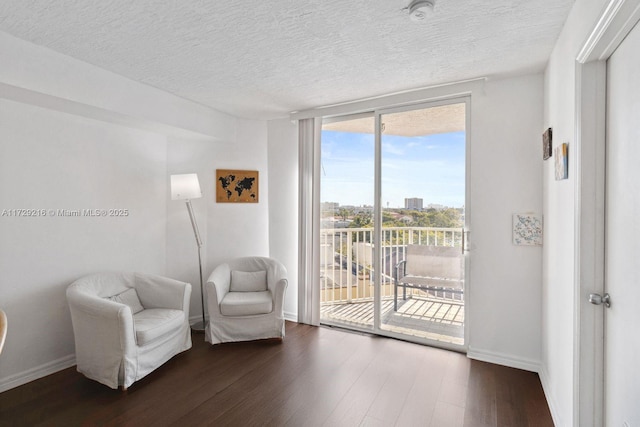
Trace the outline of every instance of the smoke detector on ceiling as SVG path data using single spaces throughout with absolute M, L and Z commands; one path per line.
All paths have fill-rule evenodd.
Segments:
M 434 7 L 434 2 L 430 0 L 412 0 L 408 7 L 410 19 L 417 22 L 423 21 L 427 19 L 433 13 Z

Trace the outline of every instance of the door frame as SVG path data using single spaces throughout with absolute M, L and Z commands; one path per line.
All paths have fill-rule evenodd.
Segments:
M 605 395 L 604 390 L 604 308 L 588 304 L 587 297 L 590 293 L 604 293 L 605 249 L 605 207 L 606 87 L 606 64 L 608 59 L 640 19 L 640 0 L 610 0 L 577 55 L 575 66 L 575 142 L 573 149 L 576 172 L 574 210 L 574 343 L 573 347 L 574 361 L 573 384 L 574 397 L 573 410 L 574 426 L 604 426 Z

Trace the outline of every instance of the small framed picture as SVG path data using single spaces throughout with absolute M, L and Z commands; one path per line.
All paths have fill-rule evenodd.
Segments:
M 548 128 L 543 134 L 543 160 L 546 160 L 552 156 L 552 128 Z
M 219 203 L 258 203 L 259 199 L 259 172 L 248 170 L 236 170 L 216 169 L 216 201 Z
M 538 246 L 542 245 L 543 233 L 542 215 L 531 213 L 522 213 L 520 214 L 513 214 L 513 229 L 512 233 L 514 245 L 523 246 Z
M 555 150 L 555 180 L 563 180 L 568 179 L 568 143 L 561 143 Z

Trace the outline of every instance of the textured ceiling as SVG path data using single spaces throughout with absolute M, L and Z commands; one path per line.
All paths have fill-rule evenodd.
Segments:
M 1 0 L 0 5 L 0 30 L 122 75 L 226 112 L 244 117 L 265 119 L 286 116 L 292 111 L 477 77 L 490 77 L 542 71 L 574 0 L 436 0 L 435 13 L 427 23 L 411 22 L 405 10 L 410 0 L 266 0 L 262 1 L 198 0 Z

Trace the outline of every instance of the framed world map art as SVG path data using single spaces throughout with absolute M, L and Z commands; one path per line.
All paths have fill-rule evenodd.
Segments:
M 216 201 L 220 203 L 258 203 L 259 199 L 259 171 L 216 169 Z

